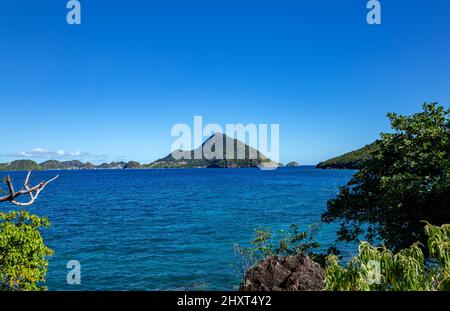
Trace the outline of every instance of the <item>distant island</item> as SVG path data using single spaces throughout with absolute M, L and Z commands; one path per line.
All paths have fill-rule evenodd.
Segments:
M 227 136 L 221 133 L 216 133 L 206 140 L 201 146 L 194 150 L 188 151 L 184 151 L 178 150 L 148 165 L 149 168 L 247 168 L 267 166 L 280 166 L 280 164 L 274 162 L 257 150 L 236 139 Z M 199 159 L 195 159 L 195 153 L 202 154 L 201 150 L 208 150 L 215 151 L 215 146 L 223 146 L 222 155 L 223 153 L 222 159 L 207 159 L 204 155 Z M 231 159 L 226 156 L 226 148 L 227 144 L 232 144 L 235 148 Z M 237 154 L 238 150 L 244 150 L 245 152 L 244 159 L 239 159 Z
M 282 166 L 282 164 L 273 161 L 257 150 L 236 139 L 227 136 L 221 133 L 216 133 L 207 139 L 201 146 L 194 150 L 188 151 L 183 151 L 179 150 L 171 153 L 165 157 L 148 164 L 142 164 L 136 161 L 103 163 L 98 166 L 89 162 L 84 163 L 78 160 L 68 161 L 49 160 L 39 164 L 31 160 L 17 160 L 6 163 L 0 163 L 0 171 L 19 171 L 42 170 L 70 170 L 93 169 L 148 169 L 171 168 L 248 168 L 265 167 Z M 206 159 L 201 150 L 210 150 L 214 153 L 216 146 L 223 146 L 223 159 Z M 227 144 L 233 144 L 234 148 L 234 153 L 231 158 L 226 158 L 225 153 Z M 243 159 L 239 159 L 237 155 L 238 150 L 244 150 L 245 154 Z M 200 159 L 195 159 L 194 155 L 198 153 L 202 155 Z M 183 155 L 179 158 L 175 155 Z M 223 144 L 218 144 L 221 140 Z
M 297 162 L 295 161 L 294 161 L 288 163 L 284 166 L 289 167 L 297 167 L 301 165 Z
M 375 142 L 364 147 L 359 149 L 328 160 L 320 163 L 315 167 L 322 169 L 356 169 L 354 170 L 360 169 L 363 162 L 371 158 L 374 153 L 379 149 L 379 142 L 375 140 Z
M 30 160 L 16 160 L 11 162 L 5 163 L 0 163 L 0 171 L 16 171 L 57 170 L 70 170 L 93 169 L 123 169 L 127 166 L 127 162 L 118 162 L 104 163 L 100 165 L 95 165 L 89 162 L 84 163 L 78 160 L 66 161 L 50 160 L 43 162 L 39 164 L 34 161 Z
M 134 161 L 126 162 L 122 161 L 118 162 L 103 163 L 98 165 L 88 162 L 84 163 L 78 160 L 67 161 L 49 160 L 39 164 L 31 160 L 17 160 L 6 163 L 0 163 L 0 171 L 19 171 L 42 170 L 71 170 L 94 169 L 152 169 L 175 168 L 254 168 L 268 166 L 275 166 L 282 167 L 282 163 L 276 163 L 257 150 L 236 139 L 231 138 L 221 133 L 216 133 L 207 139 L 201 146 L 194 150 L 188 151 L 183 151 L 179 150 L 171 153 L 165 157 L 157 160 L 149 164 L 144 164 Z M 375 142 L 364 147 L 316 164 L 316 168 L 321 169 L 360 169 L 363 162 L 370 158 L 379 148 L 379 141 Z M 203 156 L 199 159 L 193 158 L 196 153 L 204 149 L 214 151 L 216 143 L 222 140 L 224 148 L 223 152 L 224 154 L 223 159 L 208 159 Z M 226 159 L 225 152 L 227 143 L 234 145 L 234 153 L 231 159 Z M 245 151 L 244 159 L 238 159 L 237 154 L 238 147 Z M 293 161 L 288 163 L 285 167 L 296 167 L 301 165 L 297 162 Z M 256 155 L 256 157 L 250 158 L 250 154 Z M 181 156 L 177 158 L 176 154 Z
M 122 161 L 118 162 L 103 163 L 98 165 L 88 162 L 84 163 L 77 160 L 67 161 L 49 160 L 39 164 L 31 160 L 17 160 L 6 163 L 0 163 L 0 171 L 19 171 L 42 170 L 71 170 L 94 169 L 152 169 L 175 168 L 253 168 L 269 166 L 275 166 L 282 167 L 282 163 L 276 163 L 257 150 L 236 139 L 227 136 L 221 133 L 216 133 L 207 139 L 201 146 L 194 150 L 188 151 L 183 151 L 179 150 L 171 153 L 165 157 L 157 160 L 149 164 L 144 164 L 134 161 L 126 162 Z M 363 162 L 369 159 L 379 148 L 379 141 L 375 142 L 364 147 L 316 164 L 316 168 L 321 169 L 360 169 Z M 220 140 L 222 140 L 223 145 L 223 159 L 206 159 L 202 153 L 201 159 L 195 159 L 194 155 L 202 150 L 212 150 L 214 153 L 215 147 Z M 232 158 L 226 159 L 225 152 L 227 143 L 234 145 L 234 153 Z M 238 159 L 237 154 L 238 147 L 245 151 L 244 159 Z M 285 165 L 285 167 L 296 167 L 301 165 L 298 162 L 292 161 Z M 256 157 L 250 157 L 249 154 L 256 155 Z M 182 155 L 182 157 L 177 156 L 175 155 Z

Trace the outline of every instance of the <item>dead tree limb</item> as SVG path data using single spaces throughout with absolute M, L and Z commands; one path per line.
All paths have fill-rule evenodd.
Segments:
M 13 184 L 11 180 L 10 176 L 6 176 L 4 180 L 8 188 L 9 194 L 0 198 L 0 203 L 3 202 L 9 201 L 9 202 L 18 206 L 23 206 L 23 207 L 32 205 L 36 200 L 41 192 L 48 184 L 52 182 L 60 176 L 58 175 L 51 179 L 47 181 L 43 181 L 38 184 L 39 185 L 31 186 L 30 185 L 31 170 L 27 175 L 24 185 L 25 188 L 23 188 L 19 191 L 15 191 Z M 29 195 L 31 199 L 27 202 L 20 202 L 16 201 L 16 198 L 25 195 Z

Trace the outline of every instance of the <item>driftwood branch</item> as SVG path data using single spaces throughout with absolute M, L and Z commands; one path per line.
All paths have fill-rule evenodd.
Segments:
M 48 184 L 52 182 L 60 176 L 58 175 L 51 179 L 47 181 L 43 181 L 38 184 L 39 185 L 31 186 L 30 185 L 31 170 L 27 175 L 26 179 L 24 183 L 24 187 L 19 191 L 15 191 L 14 187 L 11 180 L 10 176 L 6 176 L 4 180 L 8 188 L 9 194 L 0 198 L 0 203 L 3 202 L 9 201 L 9 202 L 18 206 L 29 206 L 33 204 L 36 200 L 41 192 Z M 16 201 L 16 198 L 25 195 L 29 195 L 31 199 L 27 202 L 20 202 Z

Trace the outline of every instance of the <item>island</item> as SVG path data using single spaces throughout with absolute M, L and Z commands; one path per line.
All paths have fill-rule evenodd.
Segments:
M 189 151 L 184 151 L 178 150 L 171 153 L 165 157 L 158 160 L 148 165 L 147 168 L 251 168 L 262 167 L 279 166 L 282 164 L 274 162 L 257 150 L 236 139 L 232 138 L 221 133 L 216 133 L 210 137 L 200 146 L 196 149 Z M 201 150 L 210 150 L 213 154 L 218 146 L 223 149 L 217 153 L 222 154 L 222 159 L 217 159 L 212 157 L 212 153 L 209 157 Z M 226 145 L 232 145 L 234 148 L 232 156 L 226 156 Z M 244 150 L 243 157 L 238 157 L 238 150 Z M 196 155 L 202 155 L 197 158 Z
M 294 161 L 288 163 L 284 166 L 287 167 L 299 167 L 300 165 L 298 162 Z
M 227 136 L 221 133 L 216 133 L 208 138 L 203 144 L 194 150 L 186 151 L 178 150 L 171 153 L 165 157 L 157 160 L 149 164 L 142 164 L 136 161 L 103 163 L 98 165 L 88 162 L 84 163 L 78 160 L 67 161 L 49 160 L 39 164 L 36 162 L 28 159 L 18 160 L 6 163 L 0 163 L 0 171 L 63 170 L 104 169 L 150 169 L 173 168 L 251 168 L 278 167 L 283 165 L 273 161 L 259 151 L 236 139 Z M 233 154 L 229 157 L 226 156 L 226 145 L 233 146 Z M 217 159 L 214 156 L 216 148 L 222 148 L 222 151 L 218 151 L 222 156 Z M 212 155 L 206 157 L 203 151 L 210 151 Z M 239 157 L 238 150 L 244 150 L 243 156 Z
M 363 163 L 372 157 L 375 152 L 379 150 L 380 141 L 375 141 L 375 142 L 365 146 L 365 147 L 358 149 L 319 163 L 316 167 L 322 169 L 348 169 L 357 170 L 361 168 L 362 163 Z

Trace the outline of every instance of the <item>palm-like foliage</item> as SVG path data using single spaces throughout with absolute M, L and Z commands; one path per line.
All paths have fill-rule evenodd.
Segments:
M 450 224 L 439 227 L 428 224 L 425 228 L 428 239 L 428 251 L 431 257 L 426 260 L 419 243 L 414 244 L 408 248 L 402 250 L 395 254 L 385 247 L 375 247 L 366 242 L 360 244 L 358 256 L 351 259 L 346 267 L 342 266 L 335 255 L 328 255 L 325 276 L 325 289 L 343 291 L 367 291 L 371 290 L 388 291 L 423 291 L 450 290 Z M 380 270 L 376 271 L 377 264 Z

